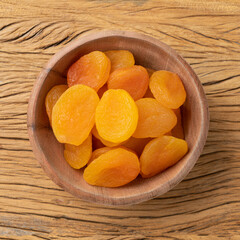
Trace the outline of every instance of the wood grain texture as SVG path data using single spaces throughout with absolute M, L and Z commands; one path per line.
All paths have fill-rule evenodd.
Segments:
M 20 1 L 0 0 L 0 148 L 0 239 L 75 239 L 80 238 L 85 240 L 96 239 L 104 240 L 141 239 L 240 239 L 240 149 L 240 75 L 239 71 L 240 55 L 240 13 L 240 4 L 238 0 L 201 1 L 177 0 L 169 1 L 165 0 L 157 1 L 146 0 L 118 1 L 114 0 L 70 1 Z M 201 80 L 208 99 L 211 119 L 209 136 L 203 154 L 187 178 L 171 191 L 156 199 L 132 207 L 104 207 L 84 202 L 73 197 L 56 186 L 45 174 L 34 157 L 28 140 L 27 129 L 27 104 L 33 84 L 43 66 L 53 54 L 62 48 L 67 43 L 89 32 L 104 29 L 116 29 L 136 31 L 150 35 L 170 45 L 189 62 Z

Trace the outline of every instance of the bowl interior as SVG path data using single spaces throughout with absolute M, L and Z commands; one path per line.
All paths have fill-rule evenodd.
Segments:
M 32 96 L 29 105 L 28 119 L 30 137 L 35 154 L 42 166 L 51 178 L 59 185 L 76 196 L 86 200 L 107 204 L 131 204 L 143 201 L 164 193 L 170 189 L 183 179 L 193 166 L 198 158 L 204 144 L 206 136 L 201 134 L 204 130 L 204 114 L 206 115 L 205 97 L 200 84 L 195 74 L 187 63 L 169 47 L 159 41 L 141 35 L 129 34 L 102 34 L 95 36 L 82 39 L 66 48 L 62 50 L 59 54 L 55 55 L 41 74 L 33 90 Z M 135 58 L 137 64 L 158 70 L 168 70 L 177 73 L 183 81 L 187 94 L 187 98 L 185 103 L 182 107 L 183 119 L 185 138 L 188 143 L 189 151 L 185 157 L 176 164 L 157 176 L 147 179 L 143 179 L 139 177 L 128 185 L 117 188 L 107 188 L 95 187 L 87 184 L 83 179 L 82 170 L 75 170 L 70 167 L 64 159 L 63 154 L 63 144 L 58 143 L 50 127 L 45 108 L 44 101 L 47 93 L 54 85 L 66 83 L 66 73 L 70 65 L 83 55 L 95 50 L 105 51 L 115 49 L 125 49 L 131 51 Z

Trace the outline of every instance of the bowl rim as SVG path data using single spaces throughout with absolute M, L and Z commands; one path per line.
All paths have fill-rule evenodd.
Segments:
M 30 98 L 29 98 L 27 114 L 27 125 L 30 143 L 34 154 L 41 166 L 50 179 L 66 191 L 79 198 L 85 201 L 106 205 L 131 205 L 146 201 L 163 194 L 167 192 L 184 179 L 194 166 L 200 155 L 206 142 L 209 126 L 209 113 L 207 99 L 200 81 L 193 69 L 177 52 L 168 45 L 159 40 L 144 34 L 130 31 L 114 30 L 104 30 L 88 34 L 77 39 L 67 45 L 58 52 L 52 56 L 39 75 L 33 86 Z M 106 37 L 122 37 L 140 39 L 149 42 L 154 45 L 160 45 L 176 56 L 176 58 L 186 69 L 190 74 L 198 90 L 200 104 L 201 106 L 201 119 L 200 133 L 193 148 L 191 155 L 187 158 L 196 157 L 191 161 L 187 161 L 184 167 L 183 166 L 172 179 L 170 183 L 169 182 L 161 185 L 147 192 L 137 194 L 132 196 L 113 198 L 107 202 L 105 197 L 101 195 L 91 194 L 80 189 L 76 190 L 72 185 L 67 182 L 62 180 L 60 176 L 53 170 L 46 157 L 43 150 L 38 142 L 34 133 L 35 128 L 36 102 L 34 96 L 38 95 L 41 88 L 44 83 L 44 81 L 51 69 L 64 55 L 78 47 L 90 41 L 100 39 Z

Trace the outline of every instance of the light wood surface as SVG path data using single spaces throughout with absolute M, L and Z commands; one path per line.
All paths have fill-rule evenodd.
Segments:
M 240 54 L 240 3 L 236 0 L 202 1 L 172 0 L 150 1 L 145 0 L 119 1 L 114 0 L 70 1 L 10 1 L 2 0 L 0 4 L 0 152 L 0 239 L 82 239 L 86 240 L 95 239 L 105 240 L 140 239 L 240 239 L 240 120 L 240 76 L 239 72 Z M 55 185 L 46 175 L 33 155 L 27 135 L 27 104 L 33 84 L 43 66 L 51 56 L 72 40 L 101 29 L 116 29 L 137 31 L 154 37 L 170 45 L 188 61 L 200 78 L 208 99 L 211 119 L 208 140 L 201 157 L 189 175 L 177 186 L 166 194 L 158 198 L 135 206 L 121 207 L 106 207 L 84 202 L 75 198 Z

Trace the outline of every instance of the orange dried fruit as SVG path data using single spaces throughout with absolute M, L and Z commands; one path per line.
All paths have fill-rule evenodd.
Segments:
M 108 89 L 123 89 L 127 91 L 132 97 L 135 101 L 143 97 L 147 90 L 149 82 L 149 77 L 147 71 L 144 67 L 135 65 L 134 66 L 125 68 L 118 69 L 111 73 L 108 80 Z
M 92 153 L 92 135 L 90 134 L 86 140 L 81 144 L 78 146 L 73 145 L 69 144 L 65 144 L 64 156 L 66 160 L 68 163 L 72 168 L 79 169 L 83 167 L 87 164 L 91 157 Z
M 98 139 L 106 146 L 108 147 L 112 147 L 120 145 L 122 143 L 115 143 L 108 141 L 104 139 L 99 135 L 97 130 L 95 125 L 92 130 L 92 134 Z
M 180 107 L 184 102 L 186 98 L 186 92 L 185 90 L 182 82 L 178 75 L 174 73 L 161 70 L 163 71 L 157 71 L 152 74 L 149 85 L 150 89 L 154 96 L 160 103 L 166 107 L 173 109 L 176 109 Z
M 92 155 L 88 163 L 88 165 L 97 158 L 104 153 L 114 149 L 120 148 L 125 149 L 134 153 L 135 154 L 137 153 L 134 151 L 131 150 L 133 149 L 129 149 L 123 146 L 119 146 L 121 147 L 102 147 L 97 149 L 92 152 Z
M 98 51 L 94 51 L 90 53 L 83 56 L 77 61 L 73 64 L 70 67 L 67 74 L 67 78 L 68 86 L 70 87 L 76 84 L 83 84 L 88 86 L 96 90 L 97 91 L 106 83 L 109 76 L 111 65 L 110 61 L 106 55 L 102 52 Z
M 53 108 L 52 117 L 52 125 L 53 131 L 58 141 L 62 143 L 66 143 L 78 146 L 87 138 L 91 131 L 94 125 L 94 119 L 96 108 L 99 102 L 99 98 L 96 92 L 91 88 L 87 86 L 80 84 L 69 88 L 64 92 L 58 100 Z
M 45 105 L 47 114 L 49 119 L 50 125 L 52 125 L 52 111 L 54 106 L 59 98 L 68 88 L 68 86 L 66 85 L 57 85 L 52 88 L 51 89 L 48 93 L 45 99 Z
M 168 132 L 176 125 L 177 121 L 177 120 L 176 116 L 172 110 L 161 105 L 156 99 L 150 98 L 143 98 L 135 102 L 138 108 L 139 117 L 138 124 L 136 130 L 133 135 L 133 137 L 138 138 L 146 138 L 150 137 L 153 138 L 158 137 Z
M 95 120 L 96 122 L 96 126 L 99 136 L 105 140 L 115 143 L 125 142 L 124 141 L 131 137 L 135 130 L 137 125 L 138 119 L 138 110 L 136 105 L 134 101 L 131 97 L 125 90 L 120 89 L 114 90 L 116 89 L 111 89 L 106 91 L 102 97 L 97 107 L 96 112 Z
M 110 50 L 105 52 L 106 56 L 110 59 L 111 63 L 111 72 L 115 71 L 117 69 L 126 67 L 130 67 L 134 65 L 135 63 L 134 57 L 132 53 L 130 51 L 126 50 Z
M 177 138 L 184 139 L 184 133 L 182 124 L 181 109 L 179 108 L 177 109 L 173 109 L 174 112 L 177 117 L 177 124 L 175 126 L 171 131 L 172 132 L 172 136 L 176 137 Z
M 130 182 L 135 179 L 138 175 L 140 171 L 140 167 L 139 160 L 136 154 L 132 152 L 122 148 L 117 148 L 106 152 L 102 154 L 88 165 L 85 170 L 83 176 L 86 182 L 92 185 L 100 186 L 105 187 L 117 187 L 122 186 Z
M 127 148 L 132 150 L 137 153 L 138 157 L 139 156 L 141 155 L 143 150 L 146 145 L 151 139 L 152 138 L 136 138 L 132 137 L 125 143 L 121 145 Z
M 105 153 L 115 148 L 107 147 L 101 147 L 103 148 L 99 148 L 93 151 L 92 154 L 92 155 L 88 163 L 88 165 L 94 160 L 104 153 Z
M 186 141 L 181 139 L 176 138 L 171 136 L 161 136 L 161 137 L 154 139 L 151 141 L 146 145 L 140 158 L 141 172 L 142 177 L 147 178 L 151 177 L 163 171 L 171 166 L 175 164 L 186 154 L 188 150 L 188 146 Z

